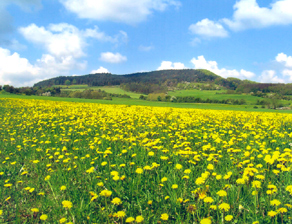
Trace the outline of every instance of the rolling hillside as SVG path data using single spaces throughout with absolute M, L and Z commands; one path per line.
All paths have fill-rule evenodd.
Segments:
M 201 69 L 185 69 L 181 70 L 168 70 L 145 72 L 137 73 L 122 75 L 118 75 L 107 73 L 90 74 L 86 75 L 78 76 L 62 76 L 46 80 L 39 82 L 34 85 L 36 87 L 44 87 L 56 85 L 64 85 L 68 81 L 72 84 L 76 84 L 80 85 L 82 84 L 86 84 L 90 86 L 103 86 L 120 85 L 124 83 L 130 83 L 134 82 L 139 83 L 145 83 L 158 84 L 166 82 L 170 83 L 191 82 L 204 82 L 213 81 L 216 79 L 221 77 L 207 70 Z

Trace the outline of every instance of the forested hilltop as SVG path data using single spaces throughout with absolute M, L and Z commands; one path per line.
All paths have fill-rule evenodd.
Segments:
M 185 81 L 190 82 L 202 82 L 213 81 L 217 78 L 221 77 L 207 70 L 201 69 L 184 69 L 182 70 L 166 70 L 146 72 L 132 73 L 134 74 L 117 75 L 109 73 L 103 73 L 91 74 L 79 76 L 62 76 L 45 80 L 35 84 L 34 86 L 44 87 L 56 85 L 65 85 L 68 80 L 71 84 L 75 84 L 79 85 L 82 84 L 86 84 L 90 86 L 104 86 L 119 85 L 132 82 L 143 83 L 160 84 L 165 82 L 169 82 L 174 84 Z
M 124 88 L 135 92 L 139 92 L 147 94 L 153 92 L 160 92 L 164 90 L 163 88 L 170 87 L 176 87 L 180 83 L 186 82 L 197 83 L 214 83 L 230 89 L 236 89 L 237 86 L 242 83 L 250 83 L 250 81 L 243 81 L 239 79 L 233 78 L 229 78 L 225 79 L 207 70 L 203 69 L 184 69 L 180 70 L 166 70 L 146 72 L 137 73 L 122 75 L 118 75 L 107 73 L 91 74 L 79 76 L 62 76 L 46 80 L 40 82 L 35 84 L 34 87 L 47 87 L 55 85 L 66 85 L 71 84 L 78 85 L 85 84 L 91 86 L 107 86 L 120 85 Z

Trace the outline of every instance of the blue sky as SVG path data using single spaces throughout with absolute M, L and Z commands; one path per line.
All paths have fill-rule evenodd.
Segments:
M 180 0 L 44 0 L 6 0 L 0 2 L 0 85 L 8 84 L 16 86 L 30 86 L 41 80 L 58 76 L 79 75 L 101 72 L 109 72 L 113 74 L 126 74 L 143 71 L 149 71 L 166 69 L 201 68 L 208 69 L 223 77 L 234 77 L 253 80 L 259 82 L 288 83 L 292 82 L 292 49 L 291 45 L 292 29 L 292 0 Z

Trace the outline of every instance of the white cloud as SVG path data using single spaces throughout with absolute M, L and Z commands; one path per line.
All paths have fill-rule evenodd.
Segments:
M 139 48 L 140 52 L 141 51 L 147 52 L 150 51 L 154 49 L 154 46 L 150 45 L 151 46 L 146 46 L 140 45 Z
M 162 62 L 160 66 L 160 67 L 157 68 L 157 70 L 162 70 L 177 69 L 186 69 L 185 65 L 183 63 L 177 62 L 174 63 L 170 61 L 162 61 Z
M 234 6 L 235 11 L 231 20 L 226 18 L 222 20 L 225 24 L 229 26 L 229 28 L 236 31 L 241 30 L 252 28 L 261 28 L 276 25 L 285 25 L 292 24 L 292 0 L 277 0 L 272 2 L 269 7 L 259 7 L 259 6 L 256 0 L 238 0 Z
M 9 84 L 14 83 L 12 84 L 18 85 L 24 82 L 30 81 L 32 80 L 27 80 L 27 77 L 31 77 L 32 79 L 37 76 L 39 72 L 38 68 L 37 68 L 30 64 L 28 60 L 24 58 L 21 58 L 19 54 L 15 53 L 11 54 L 12 53 L 8 50 L 3 48 L 0 48 L 0 79 L 1 83 L 5 84 Z
M 264 70 L 259 78 L 259 81 L 263 83 L 285 83 L 285 80 L 280 78 L 277 76 L 276 75 L 276 71 L 272 70 L 265 70 L 265 72 Z
M 206 69 L 220 76 L 225 78 L 232 77 L 243 79 L 249 79 L 255 76 L 255 74 L 249 71 L 242 69 L 240 71 L 234 70 L 236 69 L 230 70 L 229 70 L 225 68 L 218 68 L 218 63 L 215 61 L 205 61 L 207 60 L 203 57 L 205 56 L 198 56 L 197 60 L 196 58 L 192 58 L 191 62 L 194 66 L 195 69 Z
M 282 71 L 282 73 L 284 76 L 288 76 L 289 80 L 289 82 L 292 82 L 292 70 L 286 69 Z
M 171 6 L 180 7 L 180 2 L 176 0 L 141 0 L 137 1 L 129 0 L 74 0 L 60 0 L 67 10 L 72 12 L 76 14 L 80 18 L 91 19 L 105 21 L 109 21 L 120 22 L 130 24 L 136 24 L 141 22 L 145 20 L 155 11 L 165 11 L 167 7 Z
M 127 42 L 128 38 L 128 37 L 127 33 L 123 31 L 119 31 L 119 33 L 113 37 L 107 35 L 103 32 L 99 31 L 99 29 L 96 25 L 94 29 L 87 29 L 83 32 L 84 36 L 85 37 L 89 37 L 94 38 L 101 41 L 106 42 L 118 43 L 121 42 Z
M 281 72 L 284 77 L 288 77 L 288 81 L 291 82 L 292 82 L 292 56 L 289 56 L 284 53 L 280 53 L 275 57 L 275 61 L 282 65 L 282 69 L 281 67 L 282 71 Z
M 95 70 L 93 70 L 89 73 L 91 74 L 102 73 L 111 73 L 108 71 L 109 70 L 103 67 L 101 65 L 100 68 Z
M 127 61 L 127 57 L 122 55 L 119 53 L 115 53 L 115 54 L 111 52 L 103 52 L 102 54 L 101 52 L 100 60 L 105 62 L 112 63 L 119 63 Z
M 86 38 L 94 38 L 101 41 L 116 43 L 121 40 L 123 41 L 128 38 L 126 33 L 122 31 L 114 37 L 109 36 L 102 32 L 96 27 L 93 29 L 80 30 L 76 27 L 72 25 L 65 23 L 61 23 L 59 24 L 50 24 L 47 29 L 43 27 L 39 27 L 34 24 L 32 24 L 26 27 L 21 27 L 19 30 L 22 35 L 28 40 L 34 43 L 42 46 L 51 54 L 57 57 L 72 56 L 75 58 L 79 58 L 85 56 L 84 50 L 87 45 L 86 42 Z
M 26 58 L 22 58 L 18 53 L 11 53 L 8 49 L 0 48 L 0 81 L 5 84 L 11 84 L 15 86 L 20 86 L 31 85 L 41 80 L 63 75 L 70 75 L 70 71 L 75 70 L 85 70 L 87 66 L 87 61 L 82 61 L 81 58 L 86 56 L 85 49 L 87 45 L 86 40 L 89 38 L 94 38 L 100 41 L 110 42 L 115 44 L 126 39 L 127 35 L 125 32 L 121 31 L 114 37 L 109 36 L 102 32 L 96 27 L 93 29 L 80 30 L 74 26 L 66 23 L 62 23 L 58 24 L 52 24 L 45 28 L 32 24 L 26 27 L 22 27 L 18 30 L 27 40 L 44 48 L 46 52 L 40 57 L 42 58 L 36 60 L 34 64 L 29 62 Z M 127 58 L 116 53 L 115 58 L 108 58 L 108 60 L 125 61 Z M 17 48 L 22 46 L 16 41 L 12 41 Z M 108 72 L 108 70 L 102 67 L 97 70 L 103 72 Z
M 220 23 L 212 21 L 206 18 L 200 21 L 195 24 L 190 25 L 189 30 L 194 34 L 204 37 L 227 37 L 228 35 L 228 33 Z
M 22 35 L 28 40 L 36 44 L 43 46 L 49 53 L 58 57 L 71 56 L 75 58 L 79 58 L 86 55 L 83 50 L 86 45 L 85 41 L 80 32 L 75 26 L 63 23 L 59 24 L 52 24 L 46 29 L 43 27 L 39 27 L 34 24 L 28 25 L 30 26 L 20 28 L 19 30 Z
M 11 53 L 8 49 L 0 48 L 0 80 L 1 84 L 10 84 L 14 86 L 30 86 L 39 81 L 43 79 L 51 78 L 60 75 L 68 75 L 68 72 L 72 69 L 80 69 L 82 70 L 86 68 L 86 62 L 77 62 L 74 58 L 69 56 L 67 57 L 57 58 L 53 55 L 47 54 L 42 55 L 41 59 L 38 59 L 35 64 L 31 64 L 26 58 L 22 58 L 18 53 Z
M 283 53 L 279 53 L 276 57 L 277 58 L 275 58 L 277 62 L 282 63 L 283 63 L 285 67 L 292 67 L 292 56 L 287 56 L 287 55 Z

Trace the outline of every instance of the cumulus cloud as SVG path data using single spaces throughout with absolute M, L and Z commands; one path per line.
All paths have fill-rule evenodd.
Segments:
M 95 70 L 93 70 L 89 73 L 91 74 L 102 73 L 111 73 L 108 71 L 109 70 L 103 67 L 101 65 L 100 68 Z
M 119 53 L 115 53 L 115 54 L 111 52 L 102 52 L 100 56 L 100 60 L 105 62 L 112 63 L 121 63 L 127 61 L 127 57 L 122 55 Z
M 26 27 L 21 27 L 19 30 L 22 35 L 29 41 L 33 43 L 37 44 L 45 48 L 49 53 L 58 57 L 71 56 L 78 58 L 86 55 L 83 50 L 86 45 L 85 40 L 80 31 L 75 26 L 64 23 L 59 24 L 51 24 L 47 29 L 43 27 L 39 27 L 34 24 L 32 24 Z
M 279 53 L 276 57 L 275 60 L 280 63 L 284 64 L 285 67 L 292 67 L 292 56 L 287 56 L 287 55 L 283 53 Z
M 289 83 L 290 82 L 292 82 L 292 70 L 286 69 L 282 71 L 282 73 L 284 76 L 288 76 Z
M 72 25 L 65 23 L 61 23 L 59 24 L 50 24 L 47 28 L 43 27 L 39 27 L 35 24 L 32 24 L 26 27 L 21 27 L 19 30 L 22 35 L 29 41 L 33 43 L 37 44 L 45 48 L 49 53 L 58 57 L 67 56 L 72 56 L 75 58 L 79 58 L 85 56 L 84 49 L 87 46 L 86 41 L 87 38 L 92 38 L 96 39 L 100 41 L 116 43 L 120 41 L 124 41 L 127 37 L 127 35 L 124 31 L 120 31 L 116 36 L 112 37 L 107 35 L 96 27 L 93 29 L 80 30 L 76 27 Z
M 267 70 L 263 71 L 259 78 L 259 81 L 263 83 L 284 83 L 285 81 L 285 80 L 280 78 L 276 75 L 276 71 L 272 70 Z
M 238 0 L 234 6 L 234 10 L 233 18 L 231 19 L 224 18 L 222 21 L 227 25 L 228 25 L 230 29 L 237 31 L 252 28 L 260 28 L 267 27 L 275 25 L 287 25 L 292 24 L 292 0 L 277 0 L 272 2 L 269 7 L 260 7 L 256 0 Z
M 39 72 L 38 68 L 30 64 L 28 60 L 24 58 L 21 58 L 19 54 L 15 53 L 11 54 L 11 53 L 8 49 L 0 48 L 0 79 L 1 83 L 5 84 L 9 84 L 14 83 L 12 84 L 18 85 L 23 82 L 28 82 L 32 80 L 27 80 L 27 76 L 33 79 L 36 77 Z
M 240 71 L 233 69 L 234 70 L 229 70 L 225 68 L 218 68 L 218 63 L 215 61 L 208 61 L 203 57 L 205 56 L 198 56 L 198 58 L 193 58 L 191 61 L 191 62 L 194 66 L 195 69 L 206 69 L 220 76 L 225 78 L 232 77 L 243 79 L 249 79 L 255 76 L 256 75 L 252 72 L 241 69 Z
M 154 11 L 164 11 L 170 6 L 180 7 L 180 2 L 176 0 L 142 0 L 138 1 L 128 0 L 73 0 L 60 0 L 60 1 L 68 11 L 75 13 L 80 18 L 90 19 L 102 21 L 109 21 L 120 22 L 130 24 L 136 24 L 146 20 Z
M 189 29 L 193 35 L 194 34 L 204 37 L 222 37 L 220 38 L 226 37 L 228 36 L 228 32 L 225 29 L 220 23 L 212 21 L 206 18 L 200 21 L 195 24 L 190 25 Z
M 70 71 L 75 70 L 84 70 L 87 66 L 87 62 L 82 60 L 82 57 L 86 56 L 85 49 L 87 45 L 86 40 L 89 38 L 94 38 L 101 41 L 116 43 L 125 37 L 127 33 L 120 33 L 113 37 L 109 36 L 102 32 L 96 27 L 93 29 L 80 30 L 72 25 L 64 23 L 52 24 L 47 27 L 39 27 L 34 24 L 19 29 L 19 32 L 29 41 L 44 48 L 46 52 L 32 64 L 26 58 L 22 58 L 18 53 L 12 53 L 7 49 L 1 48 L 1 55 L 0 59 L 1 63 L 0 68 L 0 81 L 5 84 L 11 84 L 18 86 L 31 85 L 41 80 L 61 75 L 70 75 Z M 106 68 L 100 67 L 98 71 L 108 72 Z M 19 42 L 15 42 L 16 47 Z M 124 56 L 120 59 L 124 61 Z
M 288 81 L 291 82 L 292 82 L 292 56 L 289 56 L 284 53 L 280 53 L 275 57 L 275 61 L 279 63 L 282 67 L 282 71 L 281 72 L 284 77 L 288 77 Z
M 78 62 L 72 57 L 67 57 L 57 58 L 54 56 L 49 54 L 45 54 L 32 65 L 26 58 L 22 58 L 17 52 L 11 53 L 8 49 L 0 48 L 0 80 L 1 84 L 10 84 L 14 86 L 30 86 L 39 81 L 43 79 L 48 78 L 54 77 L 58 75 L 68 75 L 68 71 L 72 69 L 82 69 L 82 70 L 86 68 L 86 62 Z
M 156 69 L 159 70 L 163 70 L 178 69 L 186 69 L 185 65 L 184 64 L 180 62 L 176 62 L 174 63 L 170 61 L 162 61 L 161 65 Z

